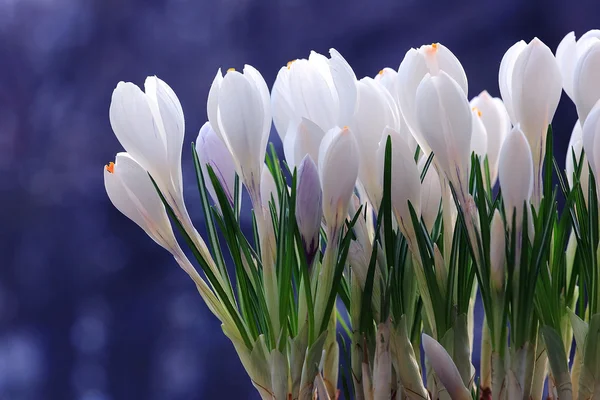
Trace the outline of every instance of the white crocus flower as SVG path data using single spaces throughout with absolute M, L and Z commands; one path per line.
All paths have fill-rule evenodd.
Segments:
M 454 362 L 448 353 L 441 344 L 427 334 L 422 333 L 422 341 L 425 354 L 436 374 L 447 391 L 451 399 L 456 400 L 470 400 L 472 397 L 469 391 L 465 386 L 458 370 Z
M 542 184 L 541 177 L 545 151 L 545 144 L 547 131 L 556 111 L 562 91 L 562 81 L 558 64 L 551 50 L 538 39 L 534 38 L 528 45 L 522 41 L 517 43 L 506 52 L 500 65 L 499 81 L 502 97 L 510 115 L 513 125 L 519 124 L 529 143 L 534 163 L 534 204 L 538 205 L 541 199 Z
M 389 127 L 395 130 L 399 130 L 399 116 L 397 108 L 391 95 L 371 78 L 364 78 L 357 82 L 358 96 L 356 108 L 350 127 L 356 139 L 360 158 L 359 169 L 359 178 L 372 204 L 376 208 L 380 206 L 382 188 L 380 182 L 379 169 L 376 156 L 379 143 L 385 128 Z
M 195 144 L 203 175 L 207 190 L 215 204 L 219 204 L 215 189 L 208 173 L 207 164 L 210 165 L 219 181 L 231 205 L 234 206 L 234 198 L 236 190 L 235 185 L 235 181 L 236 171 L 234 162 L 230 152 L 225 144 L 207 121 L 201 128 Z M 238 192 L 241 199 L 241 188 Z
M 600 97 L 600 87 L 597 79 L 592 78 L 596 76 L 600 67 L 600 59 L 598 55 L 590 57 L 593 53 L 587 53 L 594 47 L 598 46 L 600 39 L 600 30 L 591 30 L 586 33 L 577 41 L 574 32 L 567 34 L 560 43 L 556 51 L 556 57 L 562 76 L 563 87 L 568 96 L 576 103 L 581 121 L 583 123 L 592 106 Z
M 458 83 L 465 96 L 468 94 L 468 82 L 463 68 L 456 56 L 447 48 L 438 42 L 430 45 L 422 46 L 418 49 L 410 49 L 406 54 L 400 65 L 398 70 L 396 86 L 397 95 L 395 96 L 403 116 L 414 136 L 416 140 L 424 151 L 428 152 L 430 147 L 419 128 L 416 106 L 416 99 L 417 89 L 426 75 L 437 76 L 442 70 Z
M 437 76 L 427 76 L 419 85 L 416 96 L 416 113 L 419 130 L 435 155 L 434 159 L 447 178 L 453 185 L 458 194 L 466 194 L 468 189 L 468 167 L 470 159 L 470 155 L 472 128 L 472 119 L 471 110 L 465 94 L 461 87 L 446 72 L 442 71 Z
M 516 126 L 509 134 L 505 140 L 501 149 L 499 163 L 499 177 L 508 225 L 512 224 L 513 215 L 516 209 L 516 223 L 520 227 L 523 217 L 523 208 L 526 202 L 529 207 L 529 201 L 532 195 L 533 185 L 533 161 L 529 144 L 523 132 Z
M 600 100 L 594 107 L 590 113 L 583 126 L 582 139 L 585 154 L 592 172 L 597 181 L 599 180 L 600 172 L 599 167 L 600 169 Z
M 571 188 L 573 188 L 575 168 L 573 157 L 573 154 L 578 164 L 583 163 L 579 180 L 585 197 L 585 201 L 587 202 L 587 196 L 589 185 L 589 170 L 587 160 L 587 156 L 583 154 L 583 160 L 580 158 L 582 153 L 583 145 L 583 131 L 579 119 L 575 124 L 570 139 L 566 156 L 565 165 L 568 181 Z
M 275 81 L 271 96 L 274 123 L 277 131 L 283 141 L 289 130 L 290 124 L 299 123 L 302 118 L 308 119 L 316 124 L 322 131 L 326 132 L 341 123 L 347 125 L 347 120 L 352 113 L 356 97 L 356 89 L 354 88 L 355 76 L 350 66 L 336 50 L 330 49 L 331 59 L 313 51 L 307 59 L 300 59 L 289 62 L 287 66 L 281 68 Z
M 285 158 L 291 170 L 298 167 L 300 163 L 307 154 L 314 160 L 318 160 L 319 149 L 321 141 L 325 135 L 322 129 L 317 125 L 311 121 L 302 117 L 299 121 L 290 123 L 288 131 L 283 140 L 283 145 Z
M 501 99 L 491 97 L 487 91 L 484 91 L 470 101 L 471 108 L 475 107 L 481 114 L 481 118 L 487 134 L 487 154 L 490 173 L 490 179 L 493 187 L 497 179 L 498 159 L 501 146 L 506 136 L 511 129 L 510 118 Z
M 342 225 L 348 214 L 348 205 L 355 186 L 358 175 L 358 168 L 359 160 L 357 144 L 353 134 L 347 126 L 342 129 L 335 127 L 328 132 L 321 143 L 318 166 L 323 198 L 323 213 L 329 232 L 337 232 Z
M 220 135 L 233 157 L 238 174 L 247 188 L 256 209 L 260 203 L 260 197 L 259 187 L 265 155 L 271 124 L 271 114 L 268 88 L 261 74 L 253 66 L 245 65 L 242 73 L 229 69 L 224 77 L 219 69 L 210 90 L 207 105 L 207 111 L 210 123 L 214 130 Z
M 388 137 L 391 137 L 391 186 L 390 188 L 392 209 L 403 234 L 410 240 L 414 240 L 414 230 L 408 203 L 410 202 L 418 217 L 421 212 L 421 185 L 419 171 L 414 159 L 414 155 L 410 150 L 406 142 L 399 132 L 386 127 L 377 152 L 377 162 L 379 166 L 378 174 L 380 181 L 380 185 L 383 186 L 386 146 Z
M 437 172 L 434 166 L 430 165 L 421 184 L 421 214 L 429 233 L 432 230 L 439 213 L 442 199 L 442 194 L 440 180 Z M 425 166 L 427 160 L 427 156 L 422 156 L 418 164 L 419 177 Z
M 213 271 L 218 272 L 215 264 L 205 243 L 192 224 L 184 202 L 181 165 L 181 156 L 185 127 L 184 116 L 179 100 L 171 88 L 163 81 L 155 77 L 148 77 L 145 82 L 145 92 L 132 83 L 120 82 L 113 92 L 109 112 L 111 125 L 117 138 L 124 148 L 154 180 L 177 218 L 191 238 Z

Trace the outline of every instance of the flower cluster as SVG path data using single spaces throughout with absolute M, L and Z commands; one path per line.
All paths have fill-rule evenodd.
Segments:
M 537 38 L 510 46 L 499 65 L 499 99 L 485 91 L 469 100 L 467 75 L 457 57 L 440 42 L 407 51 L 397 70 L 385 67 L 374 77 L 357 78 L 348 62 L 333 48 L 328 57 L 314 52 L 281 68 L 270 92 L 261 74 L 250 66 L 216 73 L 207 100 L 208 121 L 202 126 L 192 151 L 207 233 L 203 238 L 194 226 L 184 203 L 181 163 L 185 126 L 181 104 L 172 89 L 157 77 L 148 77 L 143 91 L 131 83 L 118 83 L 110 107 L 110 123 L 125 151 L 105 167 L 105 187 L 113 205 L 168 251 L 195 283 L 204 301 L 221 323 L 262 399 L 336 399 L 343 389 L 345 398 L 366 399 L 541 399 L 546 381 L 552 399 L 593 398 L 600 387 L 598 336 L 600 330 L 599 218 L 596 179 L 600 168 L 600 84 L 600 31 L 592 30 L 577 40 L 572 32 L 563 39 L 555 54 Z M 551 125 L 563 88 L 576 105 L 579 118 L 572 133 L 564 172 L 557 169 L 553 154 Z M 479 378 L 472 364 L 474 302 L 479 292 L 485 309 Z M 240 227 L 241 199 L 245 191 L 252 202 L 253 234 L 248 238 Z M 268 145 L 272 122 L 283 144 L 285 162 Z M 174 225 L 195 258 L 190 261 L 175 238 Z M 558 214 L 557 195 L 565 196 L 565 210 Z M 234 263 L 228 269 L 222 253 L 227 248 Z M 569 367 L 573 336 L 577 344 L 575 359 Z M 337 341 L 337 327 L 346 332 Z M 341 354 L 349 362 L 340 367 Z

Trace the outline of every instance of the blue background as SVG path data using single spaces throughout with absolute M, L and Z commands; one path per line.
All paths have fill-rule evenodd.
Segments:
M 279 68 L 294 58 L 307 57 L 311 49 L 324 53 L 333 46 L 346 57 L 359 77 L 376 74 L 383 66 L 397 67 L 408 48 L 436 41 L 444 43 L 459 57 L 468 75 L 470 98 L 484 89 L 498 97 L 497 71 L 503 52 L 517 40 L 539 37 L 554 50 L 564 35 L 574 29 L 579 36 L 593 27 L 600 28 L 600 2 L 591 0 L 565 1 L 449 1 L 383 0 L 359 1 L 289 0 L 269 1 L 235 0 L 207 1 L 179 0 L 0 0 L 0 400 L 60 399 L 103 400 L 116 399 L 257 399 L 256 395 L 229 342 L 223 336 L 216 319 L 205 308 L 192 283 L 167 254 L 112 206 L 103 189 L 102 168 L 121 149 L 107 121 L 110 95 L 118 80 L 142 84 L 146 75 L 158 75 L 172 86 L 182 102 L 187 122 L 186 143 L 193 141 L 206 117 L 205 102 L 210 84 L 218 67 L 242 67 L 245 62 L 259 68 L 270 87 Z M 565 94 L 555 121 L 556 147 L 561 161 L 577 114 Z M 184 176 L 189 209 L 199 228 L 202 220 L 187 144 L 184 153 Z

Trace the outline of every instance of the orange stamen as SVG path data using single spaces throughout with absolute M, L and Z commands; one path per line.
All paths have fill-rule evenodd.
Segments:
M 226 71 L 229 72 L 235 72 L 235 68 L 230 68 Z
M 114 173 L 114 162 L 109 162 L 106 166 L 106 171 L 112 174 Z
M 384 71 L 382 68 L 378 73 L 378 75 L 383 75 Z
M 480 118 L 482 115 L 481 111 L 477 108 L 479 107 L 474 107 L 473 106 L 472 111 L 475 111 Z

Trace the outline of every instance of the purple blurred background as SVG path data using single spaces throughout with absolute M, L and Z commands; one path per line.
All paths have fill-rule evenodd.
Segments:
M 205 308 L 192 283 L 167 254 L 111 205 L 104 191 L 101 169 L 121 148 L 111 131 L 107 115 L 111 92 L 120 79 L 142 85 L 146 76 L 156 74 L 171 85 L 181 100 L 187 120 L 186 142 L 193 141 L 206 117 L 205 105 L 208 89 L 218 67 L 242 67 L 245 62 L 256 66 L 271 86 L 279 68 L 291 59 L 306 57 L 311 49 L 324 53 L 333 46 L 346 57 L 359 77 L 376 74 L 383 66 L 397 67 L 408 48 L 436 41 L 444 43 L 459 57 L 468 75 L 470 98 L 484 89 L 498 97 L 497 71 L 503 52 L 517 40 L 539 37 L 554 50 L 564 35 L 574 29 L 579 36 L 591 28 L 600 28 L 600 4 L 597 0 L 461 1 L 372 0 L 368 1 L 281 0 L 277 1 L 233 0 L 0 0 L 0 242 L 0 399 L 21 400 L 56 399 L 106 400 L 117 399 L 258 399 L 230 344 L 224 337 L 216 320 Z M 561 162 L 577 113 L 565 94 L 555 121 L 556 147 Z M 187 144 L 184 150 L 184 170 L 188 207 L 199 228 L 202 220 Z

